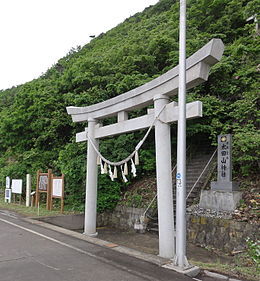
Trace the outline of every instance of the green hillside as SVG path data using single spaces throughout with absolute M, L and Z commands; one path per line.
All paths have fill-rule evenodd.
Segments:
M 36 174 L 37 170 L 51 168 L 58 173 L 63 172 L 66 176 L 66 204 L 72 206 L 82 206 L 84 199 L 86 144 L 75 144 L 75 134 L 83 129 L 86 124 L 73 124 L 66 112 L 66 106 L 85 106 L 105 100 L 141 85 L 163 73 L 178 64 L 178 30 L 179 12 L 178 1 L 163 0 L 130 18 L 105 34 L 101 34 L 87 45 L 73 49 L 39 78 L 19 86 L 0 92 L 0 182 L 4 182 L 6 176 L 24 178 L 26 173 Z M 224 58 L 212 69 L 208 82 L 189 91 L 187 101 L 202 100 L 204 109 L 204 117 L 188 123 L 187 142 L 199 135 L 208 136 L 214 144 L 219 133 L 233 133 L 233 152 L 235 173 L 246 177 L 259 174 L 260 157 L 259 108 L 259 57 L 260 41 L 253 22 L 246 22 L 247 18 L 259 11 L 259 0 L 189 0 L 188 5 L 187 55 L 190 55 L 213 38 L 221 38 L 225 45 Z M 101 150 L 110 160 L 117 160 L 129 155 L 144 132 L 120 136 L 115 139 L 108 139 L 101 142 Z M 126 188 L 120 180 L 112 184 L 107 176 L 99 176 L 99 209 L 113 207 L 120 196 L 120 192 Z M 155 167 L 153 134 L 152 133 L 141 151 L 141 167 L 138 167 L 138 174 L 143 176 L 154 172 Z M 173 145 L 177 142 L 173 134 Z M 174 124 L 172 130 L 177 131 Z

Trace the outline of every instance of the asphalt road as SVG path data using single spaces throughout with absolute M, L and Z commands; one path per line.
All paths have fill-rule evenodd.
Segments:
M 190 281 L 194 279 L 175 272 L 115 251 L 111 249 L 92 244 L 82 240 L 29 223 L 13 213 L 2 211 L 0 209 L 0 281 L 139 281 L 143 280 L 156 281 Z

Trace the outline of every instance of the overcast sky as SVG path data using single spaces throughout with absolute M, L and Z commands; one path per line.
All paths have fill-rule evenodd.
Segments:
M 43 73 L 61 58 L 66 55 L 71 48 L 79 45 L 83 46 L 90 41 L 90 35 L 98 35 L 103 32 L 107 31 L 134 14 L 143 11 L 143 9 L 158 2 L 160 0 L 0 0 L 0 89 L 4 89 L 24 83 L 38 77 Z

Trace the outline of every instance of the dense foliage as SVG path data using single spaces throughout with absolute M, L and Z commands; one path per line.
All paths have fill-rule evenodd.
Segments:
M 163 73 L 178 64 L 178 30 L 179 12 L 178 1 L 163 0 L 130 18 L 105 34 L 101 34 L 87 45 L 73 49 L 39 78 L 23 85 L 0 92 L 0 178 L 3 183 L 6 176 L 24 178 L 26 173 L 35 174 L 37 170 L 51 168 L 57 173 L 62 172 L 66 175 L 66 184 L 67 202 L 71 206 L 83 206 L 84 194 L 86 144 L 76 144 L 74 140 L 76 132 L 81 131 L 86 124 L 73 124 L 66 112 L 66 105 L 85 106 L 105 100 L 141 85 Z M 259 0 L 189 0 L 188 5 L 187 55 L 191 54 L 201 47 L 212 38 L 221 38 L 226 46 L 223 60 L 213 67 L 208 82 L 189 91 L 188 100 L 201 100 L 204 105 L 204 117 L 199 120 L 188 122 L 188 141 L 201 134 L 207 135 L 214 143 L 219 133 L 232 133 L 234 144 L 233 153 L 236 172 L 248 175 L 259 169 L 260 146 L 259 119 L 259 83 L 257 79 L 259 75 L 259 39 L 253 22 L 246 22 L 247 18 L 259 11 Z M 115 161 L 124 157 L 133 149 L 144 132 L 139 132 L 102 141 L 101 148 L 104 155 Z M 117 201 L 124 186 L 120 181 L 112 183 L 103 176 L 99 181 L 99 209 L 112 208 Z M 147 174 L 155 169 L 154 150 L 154 142 L 152 134 L 141 152 L 142 169 L 139 168 L 138 174 Z M 173 144 L 177 141 L 173 138 Z

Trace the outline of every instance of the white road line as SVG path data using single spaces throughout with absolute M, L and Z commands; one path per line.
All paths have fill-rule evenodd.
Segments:
M 100 261 L 110 265 L 124 271 L 126 271 L 129 273 L 134 275 L 145 279 L 151 281 L 161 281 L 149 276 L 150 275 L 143 274 L 139 272 L 137 272 L 127 268 L 127 267 L 120 265 L 117 264 L 109 260 L 96 255 L 78 248 L 50 237 L 42 234 L 40 233 L 27 228 L 11 222 L 4 219 L 0 218 L 0 222 L 1 221 L 8 224 L 13 226 L 24 230 L 31 233 L 44 238 L 53 242 L 61 245 L 74 250 L 81 253 L 86 255 L 92 258 L 94 258 Z
M 1 214 L 12 218 L 17 219 L 17 217 L 16 216 L 4 211 L 0 211 Z
M 4 260 L 0 260 L 0 263 L 8 262 L 13 261 L 22 260 L 20 259 L 25 259 L 28 257 L 18 257 L 16 258 L 8 259 Z
M 46 267 L 54 270 L 59 271 L 60 269 L 46 264 L 42 262 L 41 262 L 34 257 L 31 257 L 31 259 L 34 259 L 32 260 Z
M 80 249 L 73 246 L 60 241 L 50 237 L 42 234 L 38 232 L 32 230 L 16 224 L 0 218 L 0 221 L 11 225 L 24 230 L 31 233 L 44 238 L 51 241 L 61 245 L 72 249 L 79 252 L 87 255 L 94 258 L 99 258 L 99 257 L 95 255 Z

